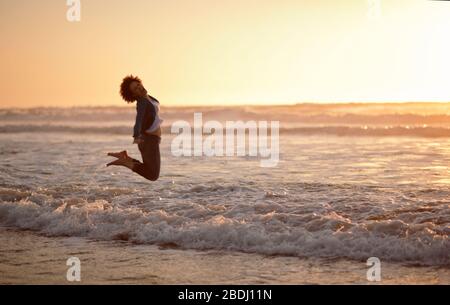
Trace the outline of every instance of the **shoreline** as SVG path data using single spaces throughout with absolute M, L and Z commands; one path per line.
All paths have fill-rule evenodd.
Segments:
M 450 284 L 450 268 L 440 267 L 409 266 L 396 263 L 382 263 L 382 280 L 378 282 L 369 282 L 366 277 L 367 267 L 365 262 L 361 262 L 341 259 L 322 259 L 276 256 L 223 251 L 207 251 L 175 249 L 171 247 L 162 248 L 155 245 L 138 245 L 120 241 L 98 241 L 75 237 L 48 237 L 32 232 L 0 227 L 0 241 L 3 245 L 0 255 L 1 262 L 0 267 L 0 284 L 178 284 L 296 284 L 304 285 L 313 284 L 442 284 Z M 66 281 L 67 268 L 66 261 L 71 257 L 79 257 L 81 264 L 81 282 L 75 283 Z

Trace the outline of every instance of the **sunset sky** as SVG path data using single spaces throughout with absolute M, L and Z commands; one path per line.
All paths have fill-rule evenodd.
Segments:
M 306 102 L 387 101 L 450 101 L 450 1 L 402 0 L 380 0 L 380 12 L 366 0 L 81 0 L 81 22 L 70 22 L 65 18 L 68 7 L 65 0 L 0 0 L 0 24 L 1 46 L 0 69 L 0 107 L 124 105 L 117 91 L 122 77 L 130 73 L 139 75 L 150 92 L 166 105 L 288 104 Z

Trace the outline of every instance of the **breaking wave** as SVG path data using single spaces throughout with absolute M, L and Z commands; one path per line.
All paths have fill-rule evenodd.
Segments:
M 101 240 L 124 240 L 136 243 L 163 245 L 173 245 L 180 248 L 205 250 L 210 249 L 238 251 L 268 255 L 280 255 L 306 257 L 346 258 L 362 260 L 375 256 L 383 260 L 428 265 L 450 265 L 449 216 L 448 205 L 436 205 L 423 210 L 405 209 L 386 215 L 373 214 L 360 221 L 352 220 L 344 214 L 333 211 L 326 212 L 315 206 L 298 204 L 295 210 L 273 202 L 264 202 L 252 204 L 238 203 L 233 205 L 206 203 L 173 204 L 165 207 L 150 199 L 138 203 L 133 201 L 119 202 L 113 200 L 114 196 L 127 195 L 128 191 L 124 189 L 99 189 L 97 199 L 91 201 L 83 198 L 55 198 L 50 192 L 2 188 L 0 192 L 0 224 L 35 231 L 51 236 L 78 236 Z M 252 192 L 238 187 L 199 187 L 191 187 L 190 192 Z

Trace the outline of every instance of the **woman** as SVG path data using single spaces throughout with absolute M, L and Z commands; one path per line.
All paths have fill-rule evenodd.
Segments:
M 131 103 L 137 101 L 136 107 L 137 111 L 136 120 L 133 134 L 134 140 L 133 144 L 137 144 L 142 157 L 143 163 L 128 156 L 127 152 L 123 151 L 118 153 L 108 153 L 108 156 L 112 156 L 118 159 L 107 164 L 107 166 L 113 165 L 124 166 L 128 168 L 147 179 L 155 182 L 159 178 L 160 170 L 160 153 L 159 146 L 161 139 L 161 130 L 160 126 L 163 121 L 159 116 L 159 101 L 148 94 L 141 81 L 138 77 L 130 75 L 123 79 L 120 89 L 120 93 L 122 97 L 127 103 Z

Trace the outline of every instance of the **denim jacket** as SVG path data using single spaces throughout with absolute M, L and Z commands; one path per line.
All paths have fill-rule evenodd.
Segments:
M 144 131 L 148 129 L 152 125 L 156 115 L 156 111 L 154 107 L 151 102 L 144 98 L 137 99 L 136 109 L 137 111 L 135 124 L 133 130 L 133 138 L 137 138 L 141 137 L 144 133 Z M 150 96 L 154 100 L 159 103 L 158 100 Z

